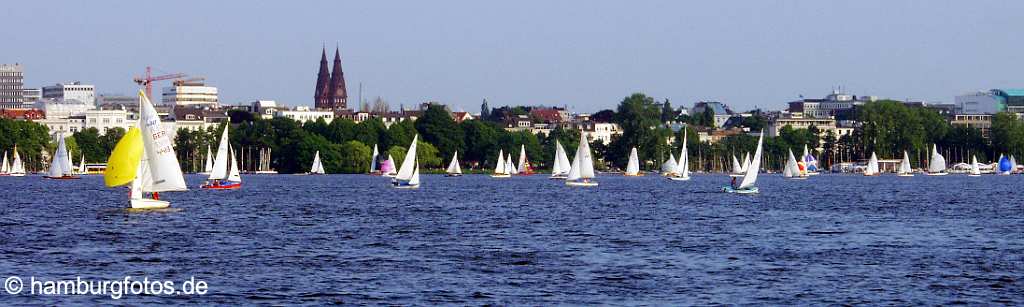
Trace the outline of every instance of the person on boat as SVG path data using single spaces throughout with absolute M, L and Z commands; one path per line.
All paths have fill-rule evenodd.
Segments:
M 735 189 L 739 187 L 737 187 L 736 178 L 738 177 L 732 177 L 731 180 L 731 186 Z

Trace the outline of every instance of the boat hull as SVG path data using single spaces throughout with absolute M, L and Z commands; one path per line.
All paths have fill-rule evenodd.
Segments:
M 489 176 L 492 178 L 509 178 L 512 176 L 509 174 L 493 174 Z
M 759 189 L 756 187 L 752 187 L 744 189 L 736 189 L 730 186 L 726 186 L 722 188 L 723 192 L 739 194 L 754 194 L 759 193 Z
M 728 176 L 733 177 L 742 177 L 746 174 L 731 174 Z
M 805 176 L 796 176 L 794 177 L 786 177 L 786 179 L 795 180 L 805 180 L 809 178 Z
M 973 177 L 979 177 L 982 175 L 978 174 L 969 174 L 966 176 Z
M 912 177 L 915 175 L 911 174 L 897 174 L 898 177 Z
M 549 179 L 558 180 L 567 179 L 567 176 L 563 175 L 553 175 L 549 177 Z
M 463 175 L 461 174 L 446 174 L 445 177 L 460 177 Z
M 927 176 L 944 176 L 949 174 L 947 173 L 944 172 L 940 173 L 926 173 Z
M 169 202 L 165 201 L 150 199 L 132 199 L 130 202 L 131 209 L 159 209 L 168 208 L 170 204 Z
M 593 181 L 566 181 L 566 185 L 568 186 L 589 187 L 593 187 L 598 186 L 598 183 Z
M 690 180 L 690 177 L 668 177 L 669 180 L 676 181 L 686 181 Z
M 44 178 L 51 179 L 64 180 L 81 179 L 81 177 L 77 176 L 64 176 L 56 177 L 48 176 L 44 176 Z
M 405 181 L 394 180 L 393 182 L 392 180 L 392 184 L 394 188 L 403 189 L 417 189 L 419 186 L 419 184 L 412 185 Z
M 644 173 L 638 173 L 636 174 L 625 174 L 622 176 L 629 177 L 641 177 L 645 175 Z
M 210 185 L 201 185 L 200 188 L 204 189 L 217 190 L 221 190 L 240 189 L 241 187 L 241 183 L 232 183 L 232 184 Z

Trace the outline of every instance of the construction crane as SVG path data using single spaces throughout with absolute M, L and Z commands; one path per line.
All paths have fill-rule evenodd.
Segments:
M 157 81 L 174 79 L 178 79 L 186 77 L 188 75 L 181 73 L 175 73 L 156 76 L 152 76 L 152 70 L 150 66 L 146 66 L 145 77 L 140 77 L 138 76 L 134 77 L 133 81 L 140 85 L 145 85 L 146 89 L 145 90 L 147 96 L 152 100 L 152 82 Z
M 205 77 L 199 76 L 189 77 L 191 78 L 177 79 L 172 82 L 176 86 L 180 86 L 184 85 L 189 84 L 195 81 L 199 81 L 200 82 L 205 81 Z

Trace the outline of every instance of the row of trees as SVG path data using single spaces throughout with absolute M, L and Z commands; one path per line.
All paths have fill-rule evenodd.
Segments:
M 230 140 L 245 169 L 256 169 L 261 149 L 268 148 L 272 151 L 271 166 L 282 173 L 307 172 L 315 153 L 319 150 L 327 172 L 335 173 L 362 173 L 368 171 L 373 148 L 377 146 L 383 156 L 389 155 L 400 162 L 414 136 L 419 134 L 418 157 L 423 168 L 442 169 L 456 151 L 466 170 L 491 169 L 496 161 L 499 150 L 517 157 L 520 146 L 524 147 L 534 169 L 548 169 L 553 159 L 556 141 L 560 142 L 571 156 L 579 141 L 579 131 L 555 129 L 548 135 L 535 135 L 527 131 L 513 132 L 505 130 L 496 118 L 525 112 L 519 108 L 497 108 L 490 112 L 490 119 L 472 120 L 456 123 L 442 106 L 430 105 L 416 122 L 406 120 L 387 126 L 377 118 L 358 123 L 345 119 L 336 119 L 329 124 L 321 120 L 304 124 L 285 118 L 262 119 L 242 111 L 230 111 Z M 851 115 L 860 125 L 850 134 L 838 136 L 826 131 L 819 140 L 819 130 L 813 126 L 808 129 L 781 128 L 777 137 L 766 138 L 764 143 L 765 168 L 781 169 L 788 151 L 792 149 L 799 156 L 804 146 L 824 149 L 814 153 L 825 168 L 834 163 L 864 160 L 873 152 L 884 158 L 899 158 L 904 150 L 910 153 L 914 164 L 925 161 L 932 145 L 937 145 L 950 162 L 967 161 L 973 154 L 983 161 L 990 161 L 1002 153 L 1021 156 L 1024 145 L 1024 123 L 1013 114 L 1003 113 L 994 116 L 990 140 L 983 137 L 980 130 L 973 128 L 953 127 L 938 113 L 931 109 L 906 105 L 897 101 L 877 101 L 858 106 Z M 624 98 L 615 109 L 598 111 L 591 117 L 616 123 L 624 130 L 608 144 L 591 142 L 598 169 L 620 169 L 625 167 L 631 147 L 637 147 L 642 169 L 657 169 L 671 154 L 677 157 L 684 138 L 687 143 L 693 170 L 720 171 L 730 169 L 733 155 L 740 156 L 755 149 L 757 138 L 746 134 L 732 135 L 714 143 L 700 141 L 697 132 L 713 125 L 714 114 L 710 111 L 690 117 L 678 115 L 667 100 L 661 103 L 645 95 L 637 93 Z M 45 127 L 31 122 L 0 119 L 0 148 L 8 149 L 17 143 L 21 154 L 30 169 L 41 169 L 45 164 L 43 152 L 52 152 L 56 144 L 47 135 Z M 178 131 L 174 145 L 184 170 L 192 172 L 201 171 L 209 147 L 215 148 L 224 126 L 198 131 Z M 125 131 L 114 128 L 102 136 L 93 128 L 72 134 L 65 142 L 75 158 L 83 154 L 88 162 L 103 162 Z M 766 119 L 760 111 L 752 111 L 753 115 L 740 122 L 741 126 L 757 131 L 766 126 Z M 666 121 L 689 123 L 684 128 L 673 131 Z

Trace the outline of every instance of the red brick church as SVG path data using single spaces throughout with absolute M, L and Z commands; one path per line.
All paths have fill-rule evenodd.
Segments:
M 341 64 L 340 53 L 336 47 L 333 63 L 333 67 L 329 73 L 327 66 L 326 48 L 322 50 L 322 54 L 316 86 L 315 90 L 314 101 L 315 108 L 327 110 L 343 110 L 347 108 L 347 93 L 344 76 Z

